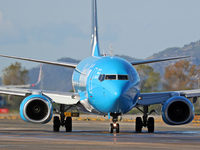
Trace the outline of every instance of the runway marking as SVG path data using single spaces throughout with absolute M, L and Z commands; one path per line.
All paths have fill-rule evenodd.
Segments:
M 21 119 L 20 116 L 0 116 L 0 119 L 5 119 L 9 120 L 13 119 L 13 120 L 17 119 Z
M 200 124 L 192 124 L 195 126 L 200 126 Z

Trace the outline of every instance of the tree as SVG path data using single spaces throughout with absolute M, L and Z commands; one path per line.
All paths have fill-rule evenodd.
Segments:
M 136 68 L 137 72 L 138 71 L 141 81 L 141 91 L 144 92 L 152 92 L 158 90 L 158 86 L 160 82 L 160 76 L 159 72 L 154 72 L 154 69 L 151 67 L 147 65 L 138 65 Z
M 25 69 L 25 68 L 21 66 L 21 63 L 17 62 L 16 61 L 13 65 L 13 63 L 9 66 L 2 70 L 3 75 L 2 78 L 2 83 L 5 85 L 23 85 L 28 83 L 29 81 L 29 77 L 28 75 L 29 71 Z
M 197 87 L 198 79 L 197 79 L 200 72 L 200 68 L 199 70 L 196 65 L 190 63 L 189 61 L 185 60 L 181 60 L 175 63 L 176 64 L 171 64 L 166 67 L 165 68 L 164 80 L 163 85 L 164 90 L 168 90 L 172 91 L 177 90 L 185 90 L 192 89 L 196 87 Z

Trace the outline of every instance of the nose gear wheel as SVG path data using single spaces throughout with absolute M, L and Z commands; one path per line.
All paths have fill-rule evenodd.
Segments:
M 120 127 L 118 122 L 117 124 L 118 118 L 118 116 L 122 114 L 118 113 L 112 113 L 110 114 L 113 118 L 112 119 L 113 123 L 110 124 L 110 130 L 109 128 L 110 133 L 113 133 L 114 129 L 116 132 L 117 133 L 121 132 L 120 131 Z

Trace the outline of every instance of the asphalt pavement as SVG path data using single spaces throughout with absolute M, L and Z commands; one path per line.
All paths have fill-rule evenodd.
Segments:
M 97 149 L 95 150 L 104 149 L 111 149 L 115 150 L 122 149 L 177 149 L 200 149 L 200 124 L 194 122 L 187 125 L 177 126 L 171 126 L 167 125 L 162 122 L 155 122 L 155 133 L 148 133 L 147 129 L 143 129 L 143 133 L 135 133 L 135 123 L 126 121 L 119 122 L 120 126 L 120 134 L 115 134 L 117 133 L 111 134 L 109 132 L 109 127 L 110 121 L 85 121 L 73 120 L 73 131 L 69 133 L 65 132 L 65 128 L 61 128 L 61 131 L 57 133 L 53 132 L 52 127 L 52 121 L 45 125 L 37 124 L 26 123 L 20 119 L 0 119 L 0 150 L 21 149 L 19 150 L 31 149 L 37 150 L 50 149 L 72 149 L 74 150 L 79 149 L 83 150 L 87 149 Z

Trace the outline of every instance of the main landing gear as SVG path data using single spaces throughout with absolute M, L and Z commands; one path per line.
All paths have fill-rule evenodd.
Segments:
M 141 117 L 137 117 L 136 120 L 135 129 L 137 133 L 140 133 L 141 132 L 143 127 L 147 127 L 148 128 L 148 132 L 151 133 L 155 132 L 154 131 L 154 118 L 152 117 L 147 118 L 149 117 L 147 116 L 154 112 L 158 113 L 154 110 L 153 110 L 148 113 L 148 106 L 143 106 L 143 111 L 137 107 L 137 109 L 141 111 L 143 114 L 143 121 Z
M 112 121 L 114 122 L 110 124 L 110 133 L 113 133 L 113 129 L 114 130 L 117 132 L 115 133 L 119 133 L 120 127 L 118 123 L 117 124 L 118 119 L 118 116 L 122 114 L 116 113 L 112 113 L 110 114 L 113 118 Z
M 54 116 L 53 123 L 53 131 L 55 132 L 59 132 L 60 126 L 65 126 L 66 132 L 71 132 L 72 130 L 72 118 L 70 117 L 66 117 L 66 120 L 65 117 L 64 112 L 71 108 L 71 107 L 66 110 L 65 109 L 65 105 L 61 104 L 60 107 L 60 112 L 57 111 L 58 114 L 60 114 L 60 120 L 58 116 Z

